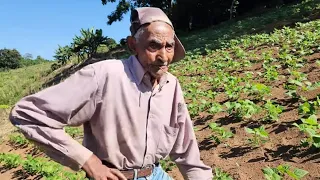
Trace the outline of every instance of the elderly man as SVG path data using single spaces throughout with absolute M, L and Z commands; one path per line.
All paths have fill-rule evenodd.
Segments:
M 178 61 L 185 56 L 185 50 L 175 34 L 172 24 L 168 18 L 159 8 L 147 8 L 133 10 L 131 16 L 131 25 L 130 30 L 132 34 L 127 40 L 129 48 L 134 54 L 125 60 L 111 60 L 103 61 L 84 67 L 61 83 L 25 97 L 15 105 L 10 116 L 11 122 L 23 132 L 26 137 L 36 142 L 46 150 L 48 155 L 57 161 L 74 169 L 81 168 L 86 172 L 88 177 L 98 180 L 133 179 L 140 179 L 165 180 L 170 178 L 159 165 L 160 160 L 169 156 L 176 163 L 185 179 L 196 180 L 207 180 L 212 179 L 212 169 L 201 162 L 199 150 L 193 130 L 193 126 L 183 97 L 183 93 L 177 78 L 168 72 L 168 67 L 170 63 Z M 84 139 L 82 145 L 65 133 L 63 127 L 68 126 L 77 126 L 84 125 Z

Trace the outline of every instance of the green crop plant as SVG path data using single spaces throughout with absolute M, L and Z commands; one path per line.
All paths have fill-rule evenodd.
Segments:
M 265 68 L 264 76 L 269 82 L 271 81 L 278 80 L 278 75 L 279 77 L 278 71 L 277 69 L 281 67 L 279 65 L 275 65 L 271 66 L 263 64 L 264 70 Z
M 217 144 L 219 144 L 223 142 L 227 139 L 233 137 L 234 134 L 230 131 L 228 131 L 222 127 L 220 126 L 216 123 L 213 122 L 209 124 L 209 126 L 213 133 L 210 138 L 210 139 L 214 140 Z
M 231 176 L 227 173 L 225 172 L 220 168 L 215 168 L 214 171 L 214 175 L 213 180 L 233 180 Z
M 10 169 L 18 167 L 23 161 L 20 155 L 16 154 L 11 154 L 13 153 L 8 154 L 4 153 L 1 153 L 0 156 L 0 162 L 3 163 L 5 168 L 9 168 Z
M 214 114 L 221 112 L 223 112 L 223 106 L 220 104 L 216 102 L 215 102 L 213 103 L 212 103 L 211 107 L 208 111 L 209 113 Z
M 22 134 L 18 133 L 13 133 L 15 134 L 10 134 L 9 137 L 9 143 L 14 146 L 27 146 L 29 142 Z
M 232 100 L 237 100 L 240 96 L 240 94 L 243 88 L 243 86 L 225 86 L 225 93 L 231 101 Z
M 0 156 L 0 163 L 6 168 L 15 168 L 19 166 L 21 166 L 24 172 L 25 172 L 30 175 L 39 175 L 45 179 L 56 180 L 61 179 L 78 180 L 82 180 L 86 179 L 85 176 L 85 171 L 71 172 L 64 170 L 62 165 L 58 163 L 53 161 L 49 161 L 48 159 L 40 157 L 35 158 L 28 154 L 26 159 L 23 159 L 20 155 L 16 154 L 8 153 L 1 153 Z
M 227 101 L 229 102 L 224 103 L 224 105 L 226 108 L 225 110 L 229 115 L 230 116 L 234 115 L 235 117 L 240 118 L 241 116 L 238 110 L 241 106 L 241 104 L 237 102 L 233 102 Z
M 226 106 L 225 110 L 230 116 L 234 115 L 237 118 L 250 118 L 255 114 L 260 112 L 261 110 L 261 108 L 253 102 L 249 100 L 238 100 L 237 102 L 233 102 L 227 101 L 229 102 L 224 103 L 225 108 Z
M 268 52 L 264 52 L 262 53 L 262 57 L 264 60 L 264 64 L 269 65 L 277 59 L 273 58 L 273 54 L 272 51 L 266 51 Z
M 316 108 L 320 108 L 320 96 L 319 94 L 314 102 L 313 100 L 313 104 Z
M 177 166 L 176 165 L 169 157 L 161 160 L 160 159 L 160 164 L 161 166 L 166 172 L 171 171 L 172 171 L 173 168 Z
M 268 133 L 265 129 L 264 126 L 260 126 L 259 128 L 255 128 L 251 129 L 252 128 L 245 127 L 245 131 L 248 133 L 253 135 L 253 138 L 248 138 L 249 143 L 255 147 L 256 147 L 260 146 L 266 142 L 267 142 L 268 137 L 269 137 Z
M 243 86 L 240 86 L 239 83 L 242 82 L 242 78 L 233 76 L 229 76 L 224 78 L 224 86 L 225 92 L 229 99 L 232 100 L 236 100 L 238 99 L 243 88 Z
M 205 96 L 209 99 L 214 100 L 215 96 L 216 98 L 217 92 L 210 90 L 209 90 L 207 91 L 206 92 Z
M 70 136 L 74 138 L 77 137 L 81 136 L 83 134 L 83 130 L 79 127 L 65 127 L 65 132 L 69 134 Z
M 312 115 L 316 113 L 316 111 L 315 106 L 317 101 L 311 102 L 313 101 L 307 102 L 309 101 L 305 102 L 302 104 L 300 104 L 298 110 L 299 114 L 303 116 L 303 117 Z
M 237 45 L 237 48 L 235 50 L 235 54 L 236 58 L 239 58 L 241 60 L 245 59 L 247 56 L 247 55 L 246 51 L 245 51 L 239 47 Z
M 289 81 L 285 84 L 285 88 L 288 90 L 289 90 L 287 94 L 290 96 L 294 97 L 298 96 L 296 94 L 297 87 L 298 89 L 300 87 L 303 91 L 307 91 L 311 89 L 312 85 L 312 83 L 308 81 L 307 80 L 307 75 L 303 73 L 296 71 L 291 71 L 290 69 L 288 70 L 291 75 L 291 77 L 287 80 Z
M 266 120 L 278 121 L 280 115 L 284 109 L 284 107 L 279 105 L 277 105 L 270 100 L 267 100 L 267 101 L 264 106 L 265 110 L 266 108 L 267 113 Z
M 269 96 L 271 92 L 271 87 L 265 85 L 260 83 L 255 83 L 257 84 L 252 85 L 252 87 L 249 93 L 249 95 L 254 95 L 258 98 L 257 99 L 261 100 L 265 100 L 265 97 Z
M 317 121 L 317 116 L 315 115 L 311 115 L 311 116 L 305 119 L 306 118 L 301 118 L 302 124 L 300 124 L 294 123 L 293 125 L 299 128 L 300 131 L 307 133 L 308 137 L 307 139 L 303 139 L 301 142 L 303 147 L 304 146 L 309 146 L 311 143 L 314 147 L 319 148 L 320 148 L 320 125 Z
M 293 168 L 293 170 L 290 165 L 284 164 L 286 165 L 280 165 L 275 168 L 267 167 L 262 169 L 264 176 L 267 180 L 281 180 L 283 179 L 285 175 L 287 175 L 293 179 L 298 180 L 302 179 L 305 175 L 306 176 L 309 172 L 302 169 L 297 168 Z
M 23 169 L 27 171 L 27 173 L 31 175 L 35 175 L 41 172 L 42 168 L 42 163 L 41 163 L 36 159 L 31 156 L 32 155 L 27 155 L 27 159 L 28 160 L 24 161 L 23 165 Z

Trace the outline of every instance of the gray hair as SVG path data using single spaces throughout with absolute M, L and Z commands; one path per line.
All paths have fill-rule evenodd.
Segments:
M 134 37 L 138 43 L 140 40 L 142 35 L 145 31 L 145 27 L 140 27 L 142 28 L 139 28 L 135 35 L 134 36 Z

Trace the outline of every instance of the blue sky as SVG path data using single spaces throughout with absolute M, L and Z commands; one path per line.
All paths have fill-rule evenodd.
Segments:
M 55 51 L 59 45 L 69 45 L 72 41 L 73 36 L 80 34 L 80 29 L 93 27 L 102 29 L 105 36 L 109 36 L 117 41 L 129 35 L 129 12 L 125 15 L 121 22 L 116 22 L 111 25 L 107 25 L 107 15 L 114 11 L 117 4 L 115 3 L 110 3 L 103 6 L 100 0 L 23 0 L 19 1 L 15 0 L 0 0 L 0 49 L 5 48 L 16 49 L 23 55 L 26 53 L 31 53 L 34 58 L 39 55 L 47 59 L 52 59 Z

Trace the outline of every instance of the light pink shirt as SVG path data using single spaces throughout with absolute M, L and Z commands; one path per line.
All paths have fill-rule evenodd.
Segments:
M 161 79 L 159 84 L 153 89 L 149 77 L 144 70 L 134 55 L 125 60 L 106 60 L 86 66 L 59 84 L 45 89 L 35 94 L 27 96 L 20 100 L 13 109 L 10 118 L 11 122 L 19 128 L 29 138 L 42 144 L 48 152 L 49 156 L 61 163 L 74 169 L 81 168 L 93 153 L 101 159 L 113 164 L 119 169 L 126 169 L 137 168 L 154 163 L 170 155 L 171 159 L 176 162 L 185 179 L 200 180 L 207 180 L 212 179 L 212 169 L 200 160 L 200 153 L 193 129 L 193 125 L 188 112 L 180 85 L 176 77 L 169 73 L 165 74 Z M 82 145 L 65 133 L 63 126 L 76 126 L 84 124 L 84 139 Z

